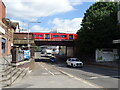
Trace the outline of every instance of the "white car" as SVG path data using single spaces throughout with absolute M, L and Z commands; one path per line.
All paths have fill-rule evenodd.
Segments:
M 45 56 L 45 52 L 43 51 L 41 51 L 40 55 L 41 53 L 41 57 Z
M 53 55 L 50 53 L 46 53 L 45 56 L 49 56 L 49 57 Z
M 66 62 L 67 64 L 67 66 L 78 67 L 83 67 L 83 62 L 81 61 L 77 58 L 68 58 Z

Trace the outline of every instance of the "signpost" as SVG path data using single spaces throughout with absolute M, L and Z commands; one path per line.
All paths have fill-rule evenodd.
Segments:
M 24 60 L 29 60 L 30 58 L 30 50 L 24 50 Z

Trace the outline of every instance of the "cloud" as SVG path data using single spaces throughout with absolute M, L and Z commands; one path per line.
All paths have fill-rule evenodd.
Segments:
M 13 17 L 23 19 L 30 20 L 32 19 L 37 20 L 38 17 L 44 17 L 57 14 L 60 13 L 67 12 L 75 9 L 74 8 L 72 5 L 71 5 L 69 0 L 18 0 L 14 1 L 10 0 L 3 0 L 3 1 L 5 4 L 7 8 L 6 7 L 7 11 L 7 16 L 9 17 Z
M 83 1 L 79 0 L 69 0 L 70 4 L 73 5 L 77 5 L 82 4 Z
M 77 31 L 78 30 L 79 30 L 81 26 L 80 25 L 82 21 L 82 18 L 76 18 L 69 20 L 71 19 L 64 19 L 56 18 L 52 21 L 49 21 L 49 24 L 53 24 L 54 25 L 53 30 L 53 31 L 57 30 L 58 32 L 69 33 L 76 33 Z
M 30 31 L 33 32 L 48 32 L 51 31 L 47 28 L 44 28 L 38 25 L 35 25 L 31 27 Z

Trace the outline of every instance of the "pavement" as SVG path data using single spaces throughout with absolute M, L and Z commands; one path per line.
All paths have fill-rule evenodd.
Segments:
M 1 73 L 3 68 L 2 63 L 2 58 L 0 56 L 0 71 Z M 2 75 L 0 73 L 0 80 L 1 82 L 2 78 Z M 2 83 L 0 82 L 0 89 L 2 88 Z
M 80 78 L 77 78 L 65 72 L 61 71 L 57 69 L 53 66 L 45 63 L 43 62 L 36 62 L 36 63 L 35 67 L 36 66 L 34 71 L 26 75 L 28 76 L 26 77 L 20 82 L 14 85 L 13 85 L 10 87 L 8 88 L 100 88 L 99 86 L 92 83 L 90 83 Z

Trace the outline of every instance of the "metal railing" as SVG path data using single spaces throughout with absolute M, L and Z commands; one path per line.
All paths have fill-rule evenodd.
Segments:
M 9 55 L 9 56 L 4 57 L 3 55 L 2 60 L 3 61 L 2 64 L 2 87 L 9 86 L 11 86 L 12 82 L 12 66 L 11 62 L 12 60 L 12 56 Z M 9 74 L 9 78 L 8 75 L 6 74 Z M 10 73 L 8 73 L 8 72 L 9 72 Z

